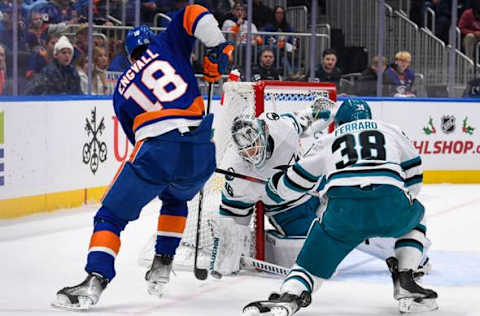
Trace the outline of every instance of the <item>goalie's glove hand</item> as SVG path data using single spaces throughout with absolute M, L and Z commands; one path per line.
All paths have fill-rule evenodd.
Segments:
M 329 120 L 331 116 L 333 108 L 335 107 L 335 103 L 329 99 L 324 97 L 318 97 L 311 106 L 312 116 L 313 120 L 323 119 L 325 120 Z
M 234 47 L 232 42 L 227 41 L 214 47 L 208 48 L 203 62 L 203 69 L 204 73 L 203 80 L 210 82 L 216 82 L 220 79 L 222 74 L 227 74 L 229 69 L 229 65 L 233 59 L 233 55 Z

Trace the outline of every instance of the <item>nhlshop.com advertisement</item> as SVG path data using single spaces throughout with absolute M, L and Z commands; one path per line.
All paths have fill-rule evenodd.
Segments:
M 434 100 L 428 101 L 389 101 L 371 102 L 373 112 L 377 119 L 395 124 L 402 128 L 411 140 L 421 155 L 424 162 L 425 169 L 436 170 L 476 170 L 480 168 L 480 102 L 462 100 L 434 102 Z

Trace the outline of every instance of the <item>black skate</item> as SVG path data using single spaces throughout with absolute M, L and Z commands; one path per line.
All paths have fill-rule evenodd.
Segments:
M 311 302 L 311 296 L 309 292 L 303 291 L 300 296 L 294 295 L 295 294 L 283 293 L 284 294 L 273 293 L 269 296 L 268 300 L 260 301 L 256 301 L 249 304 L 244 307 L 242 312 L 242 316 L 291 316 L 295 314 L 299 309 L 303 307 L 307 307 Z
M 145 278 L 148 284 L 147 291 L 150 295 L 160 297 L 163 295 L 163 288 L 169 281 L 173 263 L 173 256 L 164 255 L 160 255 L 156 254 L 154 258 L 150 270 L 147 271 Z
M 75 286 L 63 288 L 57 292 L 56 301 L 51 305 L 55 307 L 70 310 L 86 310 L 97 303 L 101 294 L 108 284 L 108 280 L 100 275 L 95 273 L 90 273 L 83 282 Z
M 399 309 L 401 313 L 422 312 L 434 310 L 438 309 L 438 306 L 436 302 L 437 294 L 435 291 L 421 287 L 415 280 L 415 274 L 414 270 L 398 271 L 398 260 L 393 257 L 387 259 L 387 264 L 391 273 L 392 279 L 394 286 L 394 298 L 399 301 Z

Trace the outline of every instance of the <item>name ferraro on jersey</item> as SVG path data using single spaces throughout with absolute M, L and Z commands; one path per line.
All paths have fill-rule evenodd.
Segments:
M 147 49 L 145 53 L 149 56 L 143 56 L 138 60 L 134 63 L 131 66 L 122 77 L 118 85 L 118 92 L 122 95 L 124 94 L 125 90 L 131 81 L 134 79 L 136 74 L 138 73 L 147 65 L 153 60 L 159 56 L 159 54 L 155 53 L 154 53 L 149 49 Z
M 378 125 L 376 122 L 372 121 L 365 120 L 363 121 L 356 121 L 341 125 L 341 126 L 336 128 L 335 131 L 335 136 L 338 136 L 343 134 L 350 133 L 357 131 L 371 129 L 378 129 Z

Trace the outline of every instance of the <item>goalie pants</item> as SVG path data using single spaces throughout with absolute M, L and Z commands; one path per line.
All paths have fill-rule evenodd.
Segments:
M 182 134 L 177 130 L 173 130 L 164 134 L 138 142 L 129 160 L 119 170 L 103 200 L 100 208 L 94 218 L 94 228 L 90 243 L 86 266 L 85 270 L 89 273 L 94 272 L 98 273 L 111 281 L 115 276 L 114 261 L 120 249 L 120 234 L 128 223 L 138 218 L 143 207 L 157 196 L 162 200 L 162 207 L 158 221 L 156 252 L 160 254 L 174 255 L 182 236 L 188 214 L 187 201 L 191 200 L 200 190 L 216 168 L 215 151 L 215 146 L 211 140 L 213 115 L 206 116 L 200 126 L 190 132 Z
M 327 192 L 328 200 L 327 208 L 321 219 L 314 221 L 304 244 L 297 258 L 296 263 L 315 276 L 325 279 L 330 278 L 340 263 L 355 247 L 368 238 L 377 237 L 391 237 L 398 238 L 408 233 L 418 226 L 424 226 L 420 224 L 424 214 L 424 206 L 416 200 L 410 201 L 403 191 L 395 186 L 387 185 L 371 185 L 363 188 L 357 187 L 333 187 Z

